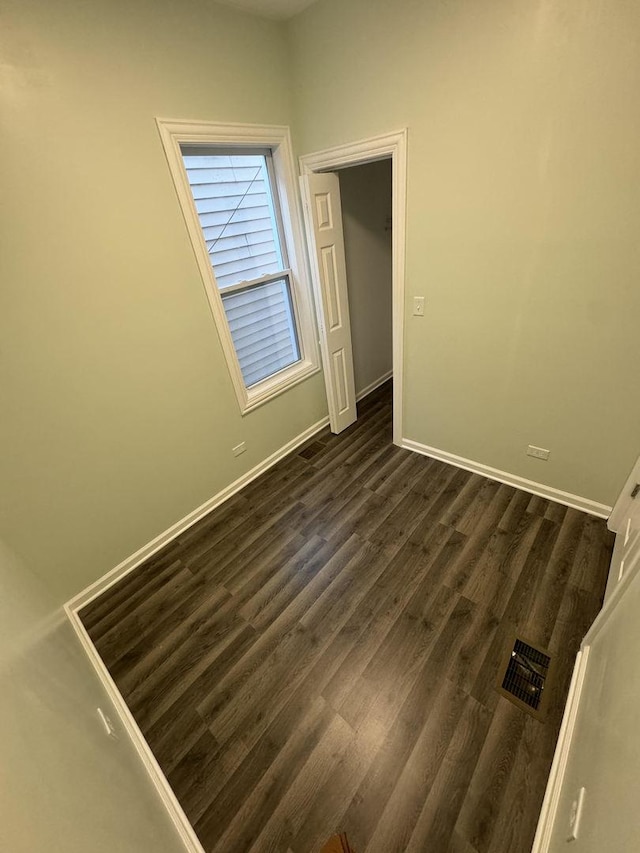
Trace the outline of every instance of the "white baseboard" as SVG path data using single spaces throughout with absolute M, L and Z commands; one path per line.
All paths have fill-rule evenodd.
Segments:
M 286 444 L 278 450 L 165 531 L 73 598 L 64 607 L 70 622 L 112 703 L 124 727 L 144 765 L 172 820 L 188 853 L 205 853 L 193 829 L 137 724 L 81 621 L 79 611 L 164 546 L 295 449 L 328 425 L 329 419 L 325 417 Z
M 126 732 L 132 742 L 182 841 L 187 853 L 206 853 L 189 821 L 123 698 L 98 653 L 80 619 L 77 609 L 73 611 L 67 603 L 65 611 L 95 671 L 115 709 Z
M 358 402 L 371 393 L 387 381 L 393 376 L 393 368 L 384 374 L 383 375 L 366 386 L 356 394 L 356 402 Z
M 543 802 L 531 853 L 548 853 L 570 751 L 571 744 L 575 728 L 579 706 L 587 668 L 590 646 L 585 646 L 577 655 L 562 723 Z
M 268 457 L 152 540 L 70 600 L 66 606 L 67 612 L 77 612 L 182 533 L 302 444 L 329 424 L 329 417 L 324 417 Z
M 608 518 L 611 512 L 612 507 L 539 483 L 527 479 L 450 453 L 409 439 L 402 439 L 400 446 L 418 453 L 440 460 L 458 467 L 525 491 L 544 498 L 588 513 L 597 517 Z

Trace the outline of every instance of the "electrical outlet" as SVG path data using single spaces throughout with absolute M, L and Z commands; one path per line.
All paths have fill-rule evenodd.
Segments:
M 246 444 L 245 442 L 241 442 L 241 443 L 234 447 L 232 449 L 233 455 L 237 457 L 246 451 Z
M 413 316 L 424 316 L 425 302 L 425 297 L 414 297 L 413 304 Z
M 570 809 L 568 825 L 568 833 L 566 838 L 567 842 L 575 841 L 578 837 L 579 828 L 583 810 L 586 789 L 583 787 L 578 791 L 576 796 L 571 805 Z
M 549 460 L 550 450 L 531 445 L 529 445 L 526 452 L 529 456 L 543 460 Z

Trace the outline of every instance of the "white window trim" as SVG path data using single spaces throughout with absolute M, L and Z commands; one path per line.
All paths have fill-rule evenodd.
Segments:
M 313 317 L 310 290 L 304 258 L 305 254 L 295 169 L 289 128 L 284 126 L 209 123 L 155 118 L 177 194 L 240 408 L 243 415 L 251 411 L 320 370 L 317 336 Z M 248 388 L 244 382 L 220 294 L 211 265 L 183 162 L 180 146 L 189 144 L 225 145 L 229 147 L 271 148 L 275 177 L 275 189 L 278 195 L 282 224 L 292 279 L 291 295 L 297 326 L 301 360 Z

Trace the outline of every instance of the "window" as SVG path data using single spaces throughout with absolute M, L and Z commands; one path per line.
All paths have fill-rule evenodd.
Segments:
M 318 356 L 303 265 L 298 262 L 301 252 L 291 157 L 287 129 L 240 126 L 226 126 L 157 121 L 176 188 L 243 414 L 318 370 Z

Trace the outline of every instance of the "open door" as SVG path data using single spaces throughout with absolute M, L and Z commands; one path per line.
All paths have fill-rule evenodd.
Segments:
M 317 305 L 321 349 L 329 409 L 330 426 L 333 433 L 340 433 L 357 419 L 354 375 L 340 193 L 338 176 L 334 173 L 311 173 L 300 177 L 307 230 L 311 270 Z
M 616 533 L 616 537 L 605 601 L 609 596 L 615 587 L 629 571 L 633 570 L 640 559 L 640 459 L 638 459 L 614 507 L 608 522 L 609 529 Z

